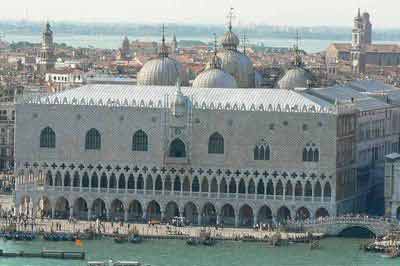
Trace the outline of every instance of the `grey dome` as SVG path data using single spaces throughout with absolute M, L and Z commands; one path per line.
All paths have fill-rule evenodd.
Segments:
M 222 69 L 232 75 L 235 79 L 239 88 L 255 88 L 255 75 L 252 61 L 244 54 L 238 51 L 232 50 L 226 50 L 226 49 L 217 54 L 221 61 L 221 65 Z
M 137 76 L 137 85 L 148 85 L 167 86 L 171 86 L 175 85 L 177 81 L 179 76 L 181 80 L 183 85 L 187 85 L 188 82 L 187 75 L 182 65 L 177 61 L 168 57 L 161 57 L 149 61 L 145 64 L 139 72 Z
M 309 87 L 310 83 L 310 82 L 314 81 L 314 78 L 312 74 L 307 70 L 303 68 L 299 67 L 295 67 L 295 68 L 288 70 L 283 77 L 279 80 L 278 85 L 279 89 L 290 89 L 301 88 L 305 88 Z
M 226 49 L 236 50 L 240 42 L 238 37 L 236 36 L 237 35 L 230 30 L 226 32 L 221 39 L 221 44 L 225 50 Z
M 233 76 L 232 76 L 226 72 L 220 69 L 208 69 L 199 74 L 194 81 L 192 86 L 198 88 L 237 88 L 237 83 Z

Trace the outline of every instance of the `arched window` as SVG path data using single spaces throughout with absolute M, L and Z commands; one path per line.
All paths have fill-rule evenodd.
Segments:
M 179 139 L 174 139 L 170 145 L 169 156 L 172 157 L 178 158 L 182 158 L 186 157 L 186 151 L 185 144 Z
M 255 146 L 254 151 L 254 160 L 259 160 L 259 150 L 258 146 Z
M 55 133 L 50 127 L 46 127 L 41 131 L 40 138 L 40 147 L 43 148 L 55 148 L 56 144 L 56 137 Z
M 224 152 L 224 140 L 222 136 L 218 133 L 217 132 L 213 134 L 212 134 L 209 139 L 208 149 L 208 153 L 211 154 L 223 154 Z
M 88 150 L 100 150 L 101 148 L 101 136 L 98 130 L 97 130 L 93 128 L 86 133 L 85 144 L 85 149 Z
M 314 159 L 313 157 L 314 161 L 314 162 L 318 162 L 319 160 L 319 151 L 320 150 L 316 149 L 314 151 Z
M 270 160 L 270 150 L 269 145 L 268 145 L 262 144 L 264 145 L 255 146 L 254 153 L 254 160 Z
M 312 149 L 309 149 L 308 152 L 307 160 L 308 162 L 312 162 L 313 160 L 313 158 L 314 154 Z
M 303 150 L 303 153 L 302 158 L 305 163 L 307 160 L 307 153 L 308 155 L 307 150 L 305 147 Z
M 143 131 L 142 130 L 138 130 L 133 136 L 132 145 L 132 150 L 135 151 L 148 151 L 148 138 L 147 134 Z

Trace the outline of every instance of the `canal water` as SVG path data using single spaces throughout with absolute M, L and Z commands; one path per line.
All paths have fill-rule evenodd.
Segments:
M 78 247 L 72 242 L 46 242 L 37 240 L 32 242 L 0 241 L 0 249 L 7 251 L 39 251 L 43 248 L 55 250 L 77 251 L 84 250 L 87 254 L 87 260 L 102 260 L 111 258 L 123 260 L 135 260 L 154 266 L 263 266 L 267 265 L 276 266 L 333 266 L 400 265 L 400 259 L 383 258 L 377 254 L 365 253 L 359 250 L 360 240 L 345 238 L 331 238 L 321 241 L 321 249 L 311 251 L 307 244 L 298 244 L 287 247 L 267 247 L 265 243 L 221 242 L 213 247 L 198 246 L 200 247 L 187 246 L 185 241 L 175 240 L 148 240 L 140 244 L 116 244 L 111 240 L 84 241 L 82 247 Z M 86 265 L 87 261 L 65 261 L 45 259 L 13 258 L 0 258 L 0 266 L 81 266 Z

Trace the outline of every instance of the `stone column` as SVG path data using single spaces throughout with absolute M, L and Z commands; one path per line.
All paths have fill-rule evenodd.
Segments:
M 235 214 L 235 227 L 238 227 L 239 225 L 239 216 L 238 213 L 237 215 L 235 211 L 236 216 Z
M 128 208 L 125 208 L 124 211 L 124 221 L 127 222 L 128 220 Z
M 51 209 L 51 216 L 53 220 L 55 216 L 55 209 L 53 206 Z
M 257 219 L 257 215 L 255 213 L 253 216 L 253 226 L 254 226 L 258 223 Z
M 73 217 L 73 209 L 72 205 L 69 209 L 69 216 L 72 217 Z
M 88 207 L 88 218 L 87 218 L 89 222 L 91 219 L 91 209 L 92 208 Z
M 200 227 L 201 223 L 201 215 L 199 212 L 198 217 L 198 224 Z

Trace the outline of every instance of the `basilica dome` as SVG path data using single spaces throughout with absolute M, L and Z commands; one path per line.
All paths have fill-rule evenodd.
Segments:
M 221 66 L 223 70 L 224 70 L 234 77 L 237 82 L 238 87 L 243 88 L 255 88 L 255 75 L 254 71 L 253 64 L 249 58 L 244 54 L 238 51 L 234 50 L 223 50 L 217 54 L 221 61 Z
M 308 88 L 310 85 L 314 80 L 312 73 L 305 69 L 301 67 L 296 67 L 288 70 L 285 74 L 278 82 L 278 87 L 281 89 L 287 89 L 291 90 L 297 88 Z
M 148 85 L 167 86 L 171 86 L 175 85 L 179 77 L 182 82 L 185 86 L 187 83 L 187 76 L 185 71 L 182 65 L 177 61 L 171 58 L 167 57 L 159 57 L 151 60 L 146 63 L 139 72 L 137 76 L 137 85 Z
M 192 86 L 198 88 L 237 88 L 237 83 L 233 76 L 232 76 L 226 72 L 220 69 L 206 69 L 206 70 L 199 74 L 194 81 Z
M 239 45 L 239 39 L 236 35 L 232 30 L 231 23 L 227 32 L 223 36 L 220 41 L 223 48 L 218 54 L 218 56 L 221 60 L 221 66 L 223 70 L 224 70 L 234 77 L 237 82 L 238 87 L 243 88 L 255 88 L 255 75 L 252 61 L 250 59 L 247 55 L 238 51 L 237 48 Z
M 168 49 L 165 43 L 165 38 L 163 32 L 162 44 L 160 50 L 159 57 L 151 60 L 144 64 L 144 65 L 137 75 L 137 84 L 146 86 L 150 85 L 161 86 L 174 86 L 179 79 L 184 86 L 188 85 L 188 76 L 183 66 L 179 62 L 172 58 L 168 57 Z

